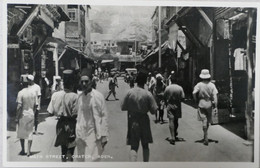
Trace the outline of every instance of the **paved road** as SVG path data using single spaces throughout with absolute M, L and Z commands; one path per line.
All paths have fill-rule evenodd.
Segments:
M 186 161 L 193 162 L 251 162 L 253 158 L 253 147 L 244 145 L 245 140 L 227 130 L 219 125 L 211 126 L 209 130 L 209 138 L 218 141 L 218 143 L 210 143 L 209 146 L 205 146 L 201 143 L 195 143 L 202 138 L 202 134 L 201 123 L 196 120 L 196 109 L 183 103 L 182 105 L 183 111 L 183 117 L 180 121 L 179 128 L 179 136 L 185 140 L 181 142 L 178 142 L 174 145 L 170 145 L 166 139 L 169 135 L 168 121 L 165 114 L 164 119 L 167 121 L 163 124 L 156 124 L 154 121 L 155 117 L 150 115 L 152 133 L 153 135 L 154 143 L 150 145 L 150 161 L 158 162 L 161 161 L 169 162 L 167 161 L 180 162 Z M 33 155 L 29 157 L 23 156 L 19 156 L 20 146 L 19 140 L 16 137 L 16 132 L 7 131 L 7 161 L 24 161 L 35 162 L 39 161 L 44 162 L 60 162 L 59 154 L 61 153 L 59 147 L 55 147 L 53 146 L 55 138 L 55 127 L 57 120 L 53 117 L 45 118 L 46 112 L 43 111 L 40 115 L 45 119 L 39 124 L 39 132 L 43 133 L 34 137 L 32 148 Z M 119 79 L 119 87 L 117 90 L 119 101 L 114 101 L 112 96 L 110 97 L 110 101 L 106 101 L 109 114 L 108 119 L 109 130 L 110 134 L 109 138 L 109 142 L 106 147 L 103 161 L 110 162 L 125 162 L 129 161 L 129 155 L 130 147 L 126 145 L 127 120 L 126 113 L 121 111 L 120 108 L 121 101 L 129 87 L 122 79 Z M 97 89 L 101 91 L 105 97 L 108 93 L 108 82 L 104 81 L 103 83 L 98 83 Z M 138 161 L 142 161 L 142 150 L 140 146 L 138 154 Z

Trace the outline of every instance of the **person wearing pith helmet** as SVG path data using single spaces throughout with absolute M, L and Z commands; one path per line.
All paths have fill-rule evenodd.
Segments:
M 211 80 L 211 76 L 208 69 L 202 69 L 200 74 L 199 77 L 200 77 L 202 81 L 197 84 L 194 88 L 193 93 L 193 97 L 196 103 L 198 103 L 198 120 L 203 122 L 202 123 L 203 132 L 204 136 L 203 143 L 207 146 L 209 141 L 208 140 L 208 132 L 209 124 L 211 121 L 212 108 L 214 108 L 214 112 L 217 112 L 217 97 L 218 91 L 215 85 L 209 80 Z

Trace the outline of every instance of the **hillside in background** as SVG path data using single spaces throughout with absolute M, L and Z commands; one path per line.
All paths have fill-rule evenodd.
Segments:
M 154 11 L 155 7 L 150 7 L 144 6 L 146 7 L 135 6 L 137 7 L 129 6 L 91 6 L 90 15 L 92 33 L 97 33 L 112 34 L 116 40 L 134 40 L 135 38 L 139 41 L 151 41 L 152 23 L 151 17 Z

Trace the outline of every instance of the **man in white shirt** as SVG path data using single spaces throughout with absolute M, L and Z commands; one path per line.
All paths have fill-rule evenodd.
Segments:
M 78 114 L 76 128 L 76 143 L 78 154 L 78 156 L 84 156 L 82 157 L 78 157 L 78 161 L 100 161 L 104 148 L 108 140 L 107 138 L 108 136 L 107 113 L 107 111 L 104 97 L 101 93 L 96 90 L 92 88 L 92 82 L 91 75 L 81 76 L 81 83 L 83 92 L 79 96 L 76 107 L 77 107 L 77 112 Z
M 34 116 L 34 112 L 38 105 L 37 102 L 37 97 L 34 91 L 28 87 L 27 88 L 27 83 L 22 83 L 24 84 L 24 88 L 20 91 L 18 93 L 16 103 L 17 101 L 17 105 L 16 122 L 18 123 L 17 132 L 17 137 L 18 139 L 19 137 L 22 150 L 19 154 L 21 155 L 25 155 L 25 147 L 24 143 L 26 138 L 28 140 L 27 151 L 28 158 L 31 154 L 31 148 L 32 144 L 33 136 Z M 28 82 L 28 77 L 27 80 Z
M 66 161 L 72 162 L 73 160 L 74 150 L 76 145 L 75 144 L 75 130 L 77 113 L 76 108 L 76 104 L 78 96 L 77 94 L 73 92 L 74 78 L 73 71 L 71 70 L 65 70 L 63 71 L 64 81 L 64 90 L 61 90 L 53 93 L 51 100 L 48 106 L 47 111 L 51 114 L 57 116 L 58 120 L 56 127 L 56 133 L 57 135 L 55 143 L 55 147 L 61 146 L 61 161 L 64 162 L 68 162 Z
M 203 80 L 197 84 L 196 85 L 194 88 L 193 93 L 193 97 L 196 103 L 198 103 L 198 119 L 200 122 L 201 120 L 203 125 L 204 139 L 204 145 L 208 146 L 208 132 L 209 124 L 211 121 L 211 115 L 213 107 L 214 109 L 214 113 L 217 113 L 217 101 L 218 101 L 217 97 L 218 91 L 216 88 L 215 83 L 214 85 L 211 81 L 210 83 L 211 76 L 208 69 L 202 69 L 199 77 Z
M 34 92 L 36 94 L 37 98 L 37 103 L 38 105 L 36 109 L 35 108 L 34 117 L 34 134 L 36 134 L 37 136 L 38 132 L 37 131 L 39 119 L 40 104 L 41 98 L 41 90 L 40 86 L 35 83 L 34 82 L 34 77 L 33 75 L 29 75 L 27 76 L 28 82 L 28 88 Z

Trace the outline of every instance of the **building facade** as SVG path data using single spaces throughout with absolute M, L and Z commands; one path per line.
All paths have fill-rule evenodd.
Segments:
M 254 111 L 253 107 L 252 94 L 254 89 L 255 73 L 255 46 L 256 24 L 256 9 L 252 8 L 231 8 L 189 7 L 161 7 L 162 15 L 161 22 L 162 32 L 167 30 L 167 44 L 164 43 L 165 37 L 163 32 L 161 37 L 162 43 L 161 49 L 162 53 L 162 62 L 165 58 L 172 65 L 171 69 L 175 70 L 178 76 L 179 82 L 183 87 L 187 95 L 191 95 L 192 89 L 199 80 L 199 74 L 202 69 L 209 69 L 212 75 L 212 79 L 215 83 L 219 91 L 218 97 L 219 101 L 219 113 L 216 123 L 230 122 L 239 119 L 245 120 L 246 136 L 248 139 L 252 139 L 253 131 Z M 158 69 L 158 48 L 155 48 L 152 52 L 148 53 L 143 62 L 146 67 L 151 70 Z M 162 63 L 162 69 L 167 70 L 166 64 Z M 156 8 L 152 18 L 157 14 L 158 8 Z M 172 54 L 167 57 L 167 51 Z M 158 19 L 153 20 L 159 24 Z M 236 119 L 230 118 L 235 115 Z M 155 38 L 155 45 L 158 46 Z M 156 39 L 160 36 L 154 36 Z
M 61 22 L 68 20 L 68 17 L 64 11 L 60 6 L 56 5 L 46 5 L 12 4 L 8 4 L 8 37 L 7 42 L 8 46 L 7 53 L 7 61 L 8 59 L 7 71 L 8 81 L 7 79 L 8 93 L 8 106 L 8 115 L 11 116 L 15 115 L 16 99 L 18 91 L 21 89 L 20 82 L 20 78 L 22 74 L 27 74 L 29 73 L 35 75 L 35 82 L 43 86 L 43 79 L 46 77 L 51 78 L 55 72 L 54 64 L 53 59 L 53 53 L 49 51 L 51 47 L 46 43 L 52 36 L 53 30 L 57 28 Z M 47 96 L 45 90 L 42 90 L 43 96 Z

